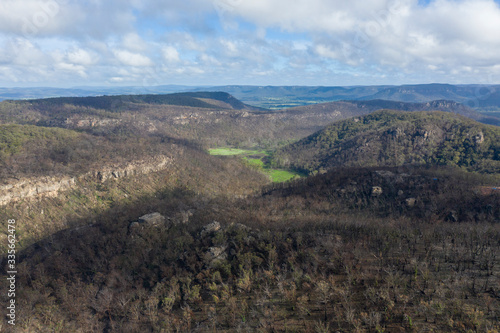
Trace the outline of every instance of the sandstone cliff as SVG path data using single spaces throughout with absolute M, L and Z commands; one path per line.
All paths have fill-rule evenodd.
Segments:
M 65 176 L 55 177 L 41 177 L 11 181 L 6 184 L 0 186 L 0 205 L 4 205 L 18 200 L 52 196 L 56 196 L 61 191 L 70 189 L 85 181 L 90 181 L 103 182 L 136 175 L 152 173 L 166 169 L 172 162 L 172 158 L 161 155 L 145 160 L 131 162 L 127 164 L 113 165 L 106 166 L 100 169 L 89 172 L 76 177 Z

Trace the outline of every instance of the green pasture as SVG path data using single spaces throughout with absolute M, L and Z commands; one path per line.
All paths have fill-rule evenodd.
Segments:
M 270 168 L 263 160 L 264 158 L 269 157 L 269 153 L 263 150 L 257 150 L 234 148 L 225 147 L 221 148 L 213 148 L 208 150 L 211 155 L 222 156 L 233 156 L 240 155 L 245 162 L 249 165 L 255 168 L 261 172 L 269 176 L 272 182 L 284 182 L 294 178 L 300 177 L 301 175 L 297 173 L 290 170 L 276 169 Z

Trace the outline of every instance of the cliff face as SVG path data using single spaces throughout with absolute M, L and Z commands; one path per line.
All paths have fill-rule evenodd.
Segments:
M 157 156 L 148 160 L 136 161 L 126 164 L 107 166 L 99 170 L 92 171 L 76 177 L 63 176 L 59 177 L 40 177 L 28 179 L 22 179 L 18 181 L 12 181 L 7 184 L 0 186 L 0 206 L 23 199 L 30 199 L 50 196 L 54 197 L 61 191 L 67 190 L 77 186 L 80 182 L 87 181 L 104 182 L 110 180 L 116 180 L 120 178 L 143 174 L 146 174 L 163 170 L 169 167 L 173 159 L 165 156 Z
M 18 182 L 0 186 L 0 205 L 4 205 L 10 202 L 25 198 L 29 198 L 45 196 L 53 196 L 57 195 L 58 191 L 69 189 L 75 185 L 75 178 L 65 177 L 58 178 L 52 177 L 41 177 L 34 179 L 24 179 Z

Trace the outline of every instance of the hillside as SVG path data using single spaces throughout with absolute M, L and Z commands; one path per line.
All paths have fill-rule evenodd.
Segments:
M 251 109 L 224 93 L 56 99 L 33 101 L 5 101 L 0 103 L 0 215 L 16 220 L 16 326 L 12 329 L 0 322 L 1 332 L 222 332 L 435 331 L 457 332 L 498 330 L 500 247 L 498 174 L 469 173 L 465 170 L 498 171 L 500 128 L 481 124 L 451 112 L 409 112 L 421 107 L 398 102 L 392 105 L 406 111 L 372 111 L 388 103 L 383 101 L 344 102 L 278 111 Z M 314 176 L 273 184 L 265 172 L 272 163 L 313 172 Z M 7 258 L 9 230 L 0 233 L 1 262 Z M 448 111 L 466 110 L 459 103 L 437 102 L 427 107 L 442 107 Z M 9 290 L 9 280 L 0 278 L 0 289 Z M 227 146 L 258 146 L 262 149 L 231 149 Z M 246 151 L 245 157 L 212 155 L 208 152 L 226 155 Z M 7 293 L 1 293 L 0 302 L 8 302 Z M 395 164 L 401 167 L 366 167 Z M 6 275 L 6 265 L 1 265 L 0 274 Z M 285 146 L 274 153 L 271 148 Z
M 484 125 L 454 114 L 439 112 L 416 112 L 378 111 L 368 115 L 337 122 L 295 143 L 277 150 L 273 157 L 273 163 L 278 166 L 294 168 L 301 171 L 309 172 L 341 166 L 370 166 L 416 164 L 457 166 L 472 170 L 487 172 L 500 172 L 500 128 L 493 126 Z
M 125 95 L 85 97 L 63 97 L 40 99 L 35 99 L 27 101 L 19 101 L 18 103 L 31 105 L 37 108 L 55 107 L 67 104 L 78 106 L 88 107 L 96 109 L 103 109 L 111 111 L 118 111 L 128 104 L 143 104 L 172 105 L 203 108 L 216 108 L 246 110 L 260 110 L 258 108 L 247 105 L 225 92 L 192 92 L 190 93 L 181 93 L 146 95 Z
M 319 130 L 335 121 L 366 114 L 387 107 L 411 111 L 432 109 L 460 113 L 478 119 L 482 118 L 472 110 L 458 103 L 441 101 L 419 104 L 379 101 L 338 102 L 314 105 L 283 110 L 264 110 L 251 107 L 224 93 L 208 93 L 199 92 L 167 95 L 115 96 L 89 97 L 85 98 L 61 98 L 27 101 L 8 101 L 0 102 L 0 123 L 14 123 L 50 127 L 58 127 L 86 132 L 93 135 L 106 136 L 110 134 L 157 135 L 183 140 L 191 140 L 208 148 L 216 146 L 233 146 L 273 148 L 288 141 L 298 140 Z
M 500 230 L 495 222 L 500 218 L 497 193 L 485 196 L 470 189 L 486 180 L 445 169 L 386 168 L 382 169 L 353 168 L 333 171 L 290 184 L 274 186 L 243 200 L 207 198 L 203 195 L 165 191 L 155 198 L 147 197 L 110 208 L 93 218 L 94 222 L 83 227 L 60 231 L 26 249 L 20 254 L 18 282 L 19 327 L 28 332 L 57 329 L 68 332 L 209 331 L 225 332 L 246 331 L 282 332 L 289 331 L 423 331 L 427 330 L 459 332 L 499 329 L 496 313 L 499 308 L 498 262 Z M 2 278 L 1 284 L 4 289 L 7 282 Z

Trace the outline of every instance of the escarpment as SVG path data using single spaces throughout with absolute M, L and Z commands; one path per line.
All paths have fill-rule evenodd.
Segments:
M 166 169 L 172 164 L 173 158 L 160 155 L 144 160 L 135 161 L 125 164 L 104 166 L 98 170 L 94 170 L 75 177 L 67 176 L 51 177 L 47 176 L 32 178 L 21 179 L 16 181 L 8 181 L 7 184 L 0 185 L 0 205 L 5 205 L 12 202 L 24 199 L 30 199 L 44 197 L 52 197 L 57 196 L 60 191 L 64 191 L 73 188 L 86 181 L 101 182 L 105 182 L 111 180 L 116 180 L 121 178 L 161 171 Z

